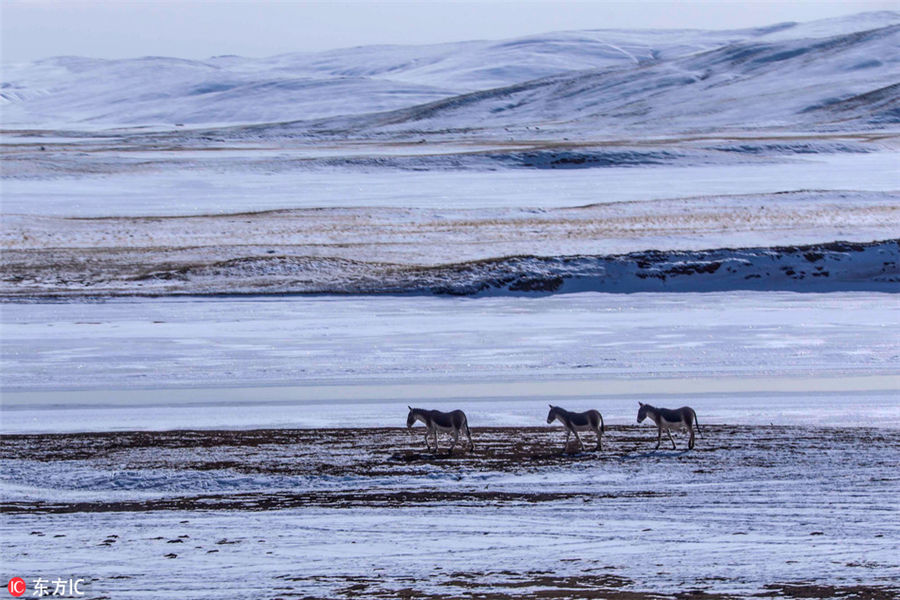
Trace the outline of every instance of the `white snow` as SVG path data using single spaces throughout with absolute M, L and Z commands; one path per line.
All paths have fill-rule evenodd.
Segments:
M 285 172 L 266 173 L 265 165 L 277 166 L 277 161 L 262 153 L 263 163 L 256 168 L 211 164 L 212 170 L 172 168 L 146 175 L 140 171 L 99 175 L 81 174 L 77 180 L 56 177 L 51 173 L 36 179 L 8 178 L 3 181 L 2 213 L 16 214 L 92 217 L 128 216 L 201 215 L 298 208 L 345 207 L 399 207 L 441 209 L 553 208 L 739 194 L 763 194 L 798 190 L 900 192 L 897 151 L 866 154 L 822 154 L 794 157 L 790 162 L 738 165 L 626 167 L 554 171 L 505 170 L 487 171 L 405 171 L 370 169 L 302 169 Z
M 580 31 L 412 48 L 384 46 L 254 59 L 225 56 L 196 62 L 164 57 L 112 61 L 60 56 L 25 65 L 4 65 L 0 95 L 2 138 L 0 357 L 0 494 L 4 568 L 22 577 L 88 576 L 93 597 L 137 598 L 505 596 L 590 591 L 753 596 L 791 595 L 765 585 L 810 582 L 850 598 L 853 586 L 897 586 L 896 474 L 900 405 L 900 304 L 897 293 L 853 292 L 578 293 L 470 298 L 415 296 L 108 297 L 116 284 L 144 282 L 156 293 L 185 292 L 164 282 L 187 264 L 218 292 L 222 265 L 252 277 L 272 275 L 267 257 L 282 256 L 287 277 L 296 263 L 324 281 L 350 265 L 364 281 L 392 264 L 421 267 L 526 254 L 557 260 L 562 255 L 896 240 L 900 231 L 897 111 L 898 12 L 877 12 L 842 19 L 732 31 Z M 600 408 L 610 429 L 602 453 L 492 469 L 453 459 L 399 462 L 394 452 L 421 451 L 420 433 L 375 428 L 403 426 L 408 405 L 465 409 L 481 443 L 489 426 L 520 428 L 543 426 L 549 401 L 573 409 Z M 634 423 L 638 400 L 665 406 L 692 405 L 707 429 L 693 452 L 652 451 L 654 431 Z M 327 444 L 265 441 L 257 445 L 195 444 L 192 435 L 241 436 L 269 427 L 275 436 L 342 436 L 345 427 L 367 428 Z M 334 507 L 314 494 L 415 494 L 425 491 L 462 499 Z M 897 268 L 885 242 L 878 276 L 888 287 Z M 156 444 L 163 431 L 200 429 L 172 445 Z M 74 302 L 51 302 L 36 296 L 60 291 L 81 293 Z M 530 432 L 542 440 L 561 450 L 562 430 Z M 119 447 L 128 430 L 146 438 L 141 448 Z M 587 587 L 566 587 L 568 578 L 594 578 Z M 288 507 L 258 501 L 298 496 Z M 169 502 L 168 508 L 134 509 L 148 501 Z M 267 291 L 255 280 L 237 292 Z M 476 499 L 495 490 L 513 499 Z M 41 512 L 55 503 L 72 513 Z

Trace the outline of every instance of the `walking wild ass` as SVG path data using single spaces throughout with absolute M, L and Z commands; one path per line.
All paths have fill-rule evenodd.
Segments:
M 658 438 L 656 449 L 660 446 L 662 433 L 664 429 L 673 445 L 673 449 L 677 448 L 670 431 L 675 429 L 688 431 L 690 435 L 688 445 L 688 449 L 693 449 L 695 439 L 693 427 L 695 425 L 699 434 L 700 429 L 695 410 L 686 406 L 676 409 L 657 408 L 650 405 L 638 402 L 640 406 L 636 422 L 641 423 L 647 416 L 656 424 L 658 431 Z
M 550 405 L 550 410 L 547 419 L 548 424 L 558 419 L 565 427 L 567 435 L 563 453 L 567 451 L 570 436 L 573 432 L 583 451 L 584 445 L 578 433 L 580 431 L 594 431 L 597 437 L 597 450 L 602 450 L 602 442 L 601 437 L 604 432 L 604 425 L 602 416 L 597 410 L 590 410 L 578 413 L 568 411 L 560 407 Z
M 438 432 L 450 432 L 454 439 L 448 453 L 452 452 L 459 439 L 460 432 L 464 429 L 469 443 L 469 450 L 475 450 L 467 422 L 467 418 L 463 411 L 457 410 L 446 412 L 409 407 L 407 422 L 407 427 L 411 428 L 417 421 L 421 421 L 425 426 L 425 438 L 426 448 L 430 451 L 429 436 L 434 436 L 434 452 L 438 453 Z

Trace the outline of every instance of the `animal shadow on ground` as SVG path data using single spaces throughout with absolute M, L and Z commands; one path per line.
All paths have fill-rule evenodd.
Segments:
M 476 447 L 472 452 L 458 447 L 451 454 L 443 447 L 438 454 L 424 449 L 424 445 L 418 440 L 411 445 L 407 439 L 390 449 L 391 442 L 386 439 L 384 461 L 409 465 L 422 464 L 453 464 L 463 468 L 512 470 L 523 467 L 527 468 L 587 462 L 650 460 L 682 460 L 695 454 L 721 449 L 699 445 L 692 450 L 686 449 L 686 441 L 678 437 L 679 447 L 674 450 L 667 448 L 654 449 L 657 437 L 636 426 L 607 426 L 603 450 L 598 450 L 590 443 L 582 450 L 574 439 L 565 447 L 563 428 L 528 427 L 519 429 L 490 427 L 473 429 Z M 391 436 L 395 442 L 400 442 L 399 438 Z
M 647 452 L 631 453 L 620 455 L 619 458 L 623 460 L 631 460 L 649 458 L 676 458 L 685 456 L 694 451 L 686 449 L 684 450 L 655 450 Z

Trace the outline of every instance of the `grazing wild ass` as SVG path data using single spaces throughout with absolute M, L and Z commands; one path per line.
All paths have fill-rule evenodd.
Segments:
M 604 425 L 602 416 L 597 410 L 590 410 L 578 413 L 574 412 L 570 412 L 562 408 L 551 405 L 547 420 L 548 425 L 555 420 L 559 420 L 566 428 L 566 443 L 563 449 L 564 454 L 567 449 L 571 434 L 573 433 L 578 441 L 583 451 L 584 445 L 578 433 L 580 431 L 594 431 L 597 436 L 597 450 L 602 450 L 602 444 L 601 437 L 604 431 Z
M 639 410 L 636 422 L 641 423 L 647 416 L 655 423 L 658 429 L 658 438 L 656 449 L 660 447 L 662 431 L 665 430 L 675 450 L 676 445 L 671 433 L 672 429 L 688 430 L 690 436 L 687 448 L 693 449 L 695 439 L 693 426 L 696 425 L 697 433 L 701 433 L 695 410 L 686 406 L 676 409 L 657 408 L 650 405 L 639 402 Z
M 429 443 L 429 436 L 434 435 L 434 453 L 438 453 L 438 432 L 449 432 L 453 437 L 453 442 L 448 452 L 450 455 L 458 441 L 460 432 L 464 429 L 469 442 L 469 450 L 475 450 L 467 422 L 467 418 L 463 411 L 455 410 L 447 413 L 436 410 L 431 410 L 408 407 L 409 411 L 406 427 L 411 428 L 416 421 L 421 421 L 425 426 L 425 441 L 427 450 L 431 450 Z

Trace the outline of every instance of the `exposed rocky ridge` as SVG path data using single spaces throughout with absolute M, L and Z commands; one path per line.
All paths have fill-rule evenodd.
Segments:
M 7 256 L 0 292 L 6 298 L 155 295 L 288 294 L 401 294 L 478 296 L 504 294 L 540 294 L 591 291 L 621 293 L 662 291 L 671 292 L 701 292 L 742 290 L 814 292 L 849 291 L 900 292 L 900 239 L 868 243 L 838 242 L 800 246 L 679 251 L 646 251 L 604 256 L 514 256 L 434 266 L 427 266 L 280 254 L 241 257 L 204 263 L 175 264 L 148 272 L 140 263 L 124 264 L 114 273 L 83 259 L 22 274 L 15 267 L 16 256 Z

